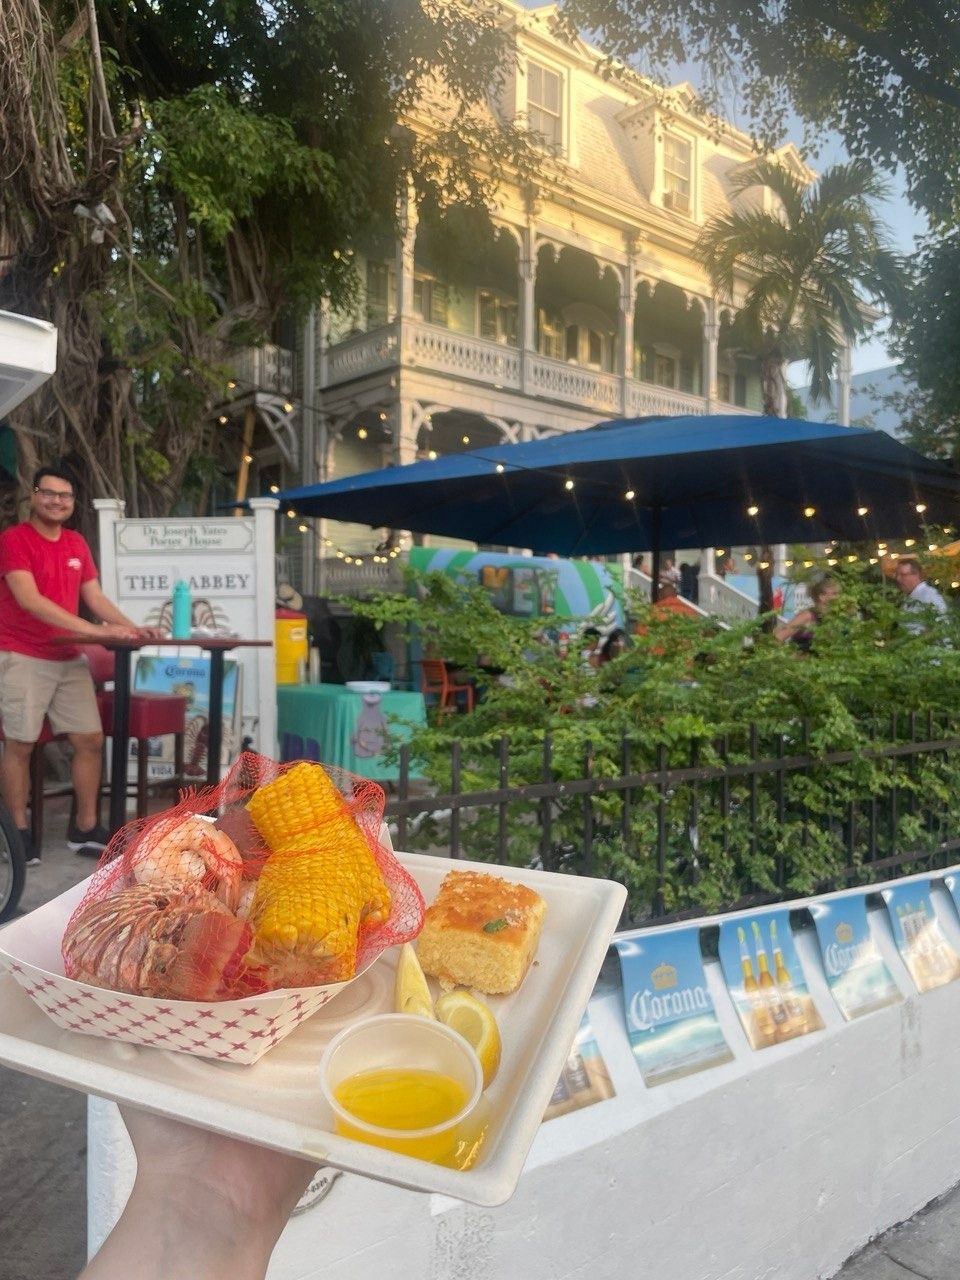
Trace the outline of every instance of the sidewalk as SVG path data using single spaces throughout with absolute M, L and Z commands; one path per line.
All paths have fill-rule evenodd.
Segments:
M 910 1220 L 892 1229 L 852 1258 L 838 1273 L 837 1280 L 931 1280 L 956 1280 L 960 1275 L 960 1186 L 930 1205 Z
M 0 1277 L 4 1280 L 73 1280 L 86 1262 L 86 1096 L 0 1066 Z M 21 914 L 37 908 L 92 873 L 96 862 L 68 851 L 65 841 L 70 799 L 65 797 L 48 801 L 44 809 L 45 826 L 42 865 L 27 869 L 27 879 L 20 905 Z

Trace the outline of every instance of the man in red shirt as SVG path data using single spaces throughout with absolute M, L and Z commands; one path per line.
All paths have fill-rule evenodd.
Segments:
M 88 544 L 79 533 L 64 527 L 74 511 L 74 491 L 70 476 L 59 468 L 43 467 L 34 476 L 29 519 L 0 533 L 0 707 L 5 739 L 0 771 L 0 791 L 22 835 L 29 865 L 38 863 L 41 850 L 33 848 L 26 822 L 30 756 L 46 715 L 54 732 L 66 734 L 73 748 L 72 777 L 76 799 L 74 819 L 68 830 L 68 846 L 85 854 L 99 855 L 109 835 L 97 822 L 103 736 L 92 679 L 81 648 L 55 639 L 66 636 L 98 641 L 149 639 L 160 634 L 154 629 L 137 628 L 103 593 Z M 77 615 L 81 601 L 102 625 L 84 621 Z

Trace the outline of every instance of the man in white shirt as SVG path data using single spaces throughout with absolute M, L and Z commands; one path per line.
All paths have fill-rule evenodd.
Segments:
M 905 556 L 898 559 L 894 578 L 905 597 L 903 604 L 906 610 L 921 612 L 931 609 L 939 616 L 945 616 L 949 609 L 941 594 L 925 580 L 921 564 L 915 557 Z M 908 630 L 915 634 L 922 632 L 925 628 L 922 622 L 917 620 L 904 623 Z

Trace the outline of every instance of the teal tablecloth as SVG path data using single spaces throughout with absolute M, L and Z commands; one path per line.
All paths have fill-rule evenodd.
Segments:
M 334 684 L 308 685 L 281 685 L 277 687 L 278 729 L 282 759 L 314 759 L 341 767 L 361 776 L 379 780 L 398 780 L 398 765 L 385 763 L 383 756 L 386 746 L 409 740 L 412 725 L 426 724 L 424 696 L 417 692 L 391 690 L 381 694 L 362 694 Z

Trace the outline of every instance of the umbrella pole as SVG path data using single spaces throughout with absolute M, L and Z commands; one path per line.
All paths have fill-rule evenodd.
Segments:
M 659 598 L 659 587 L 661 567 L 661 518 L 662 510 L 659 506 L 652 509 L 651 519 L 652 533 L 651 582 L 651 602 L 656 603 Z

